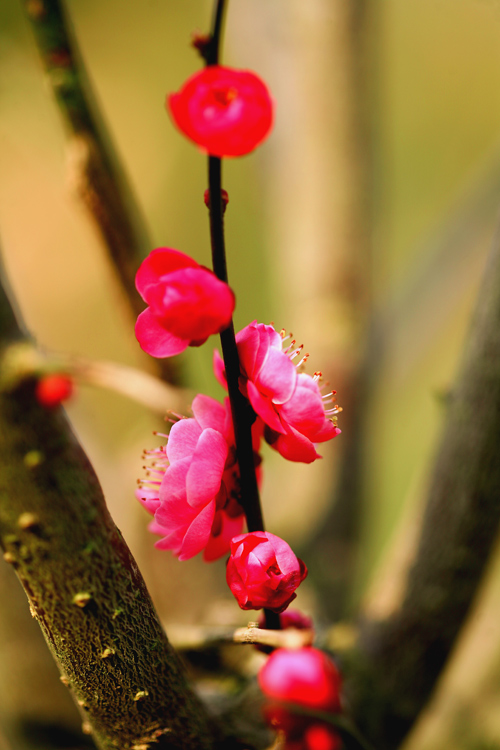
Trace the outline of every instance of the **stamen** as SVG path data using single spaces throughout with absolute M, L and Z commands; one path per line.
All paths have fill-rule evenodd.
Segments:
M 287 355 L 291 361 L 292 360 L 293 360 L 296 356 L 302 352 L 303 348 L 303 344 L 301 344 L 298 348 L 291 352 Z
M 288 353 L 293 347 L 296 343 L 296 341 L 294 338 L 290 343 L 287 348 L 283 350 L 285 354 L 289 354 Z
M 298 369 L 305 365 L 310 355 L 308 354 L 310 353 L 306 353 L 302 358 L 296 365 L 297 370 Z

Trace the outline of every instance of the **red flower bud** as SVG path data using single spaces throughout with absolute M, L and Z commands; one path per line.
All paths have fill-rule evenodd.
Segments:
M 35 396 L 38 402 L 43 406 L 47 408 L 55 408 L 72 395 L 74 390 L 74 386 L 72 378 L 67 375 L 59 373 L 46 375 L 41 377 L 38 382 L 35 389 Z
M 271 128 L 273 121 L 273 103 L 267 88 L 261 79 L 251 72 L 214 65 L 206 68 L 190 77 L 178 93 L 170 95 L 167 99 L 167 108 L 175 124 L 181 132 L 209 154 L 218 157 L 233 157 L 248 154 L 265 139 Z
M 240 607 L 245 610 L 266 608 L 276 612 L 282 612 L 296 596 L 295 591 L 307 574 L 307 569 L 303 562 L 297 558 L 287 543 L 271 533 L 258 531 L 237 536 L 231 541 L 231 554 L 227 566 L 226 576 L 227 582 Z
M 154 357 L 168 357 L 179 353 L 189 346 L 197 346 L 205 342 L 208 337 L 225 329 L 230 323 L 235 303 L 234 294 L 227 284 L 219 280 L 213 272 L 201 266 L 189 256 L 171 248 L 158 248 L 150 253 L 139 268 L 136 277 L 136 287 L 149 307 L 138 316 L 135 329 L 136 337 L 142 349 Z
M 258 679 L 261 690 L 268 698 L 293 703 L 319 711 L 332 712 L 341 711 L 340 699 L 341 677 L 337 668 L 333 662 L 324 652 L 312 647 L 305 647 L 297 650 L 277 649 L 271 654 L 259 674 Z

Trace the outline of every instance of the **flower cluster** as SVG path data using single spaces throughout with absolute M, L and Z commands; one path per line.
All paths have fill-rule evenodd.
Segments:
M 226 570 L 227 583 L 242 610 L 265 609 L 261 625 L 276 624 L 276 614 L 282 628 L 314 629 L 311 619 L 298 612 L 286 612 L 308 570 L 284 540 L 264 530 L 260 512 L 249 513 L 251 502 L 259 504 L 246 485 L 260 485 L 261 469 L 260 447 L 263 439 L 285 459 L 308 464 L 321 457 L 316 447 L 341 433 L 336 423 L 335 392 L 323 386 L 321 372 L 308 375 L 303 369 L 309 355 L 285 332 L 253 320 L 234 337 L 231 323 L 236 299 L 228 285 L 190 257 L 172 248 L 157 248 L 143 261 L 136 275 L 136 287 L 148 307 L 138 317 L 135 334 L 142 348 L 153 357 L 169 357 L 202 343 L 218 332 L 230 346 L 225 348 L 226 364 L 216 351 L 213 364 L 216 377 L 232 396 L 222 403 L 200 394 L 192 402 L 192 417 L 176 417 L 164 445 L 145 453 L 151 464 L 135 495 L 154 519 L 149 529 L 161 537 L 155 547 L 170 550 L 182 561 L 201 553 L 207 562 L 229 554 Z M 273 120 L 273 103 L 265 84 L 253 73 L 212 65 L 192 76 L 177 93 L 167 97 L 167 108 L 177 128 L 211 157 L 235 157 L 249 153 L 268 136 Z M 339 750 L 342 740 L 323 714 L 340 712 L 340 675 L 330 657 L 313 647 L 294 650 L 278 649 L 272 652 L 259 675 L 259 684 L 266 698 L 265 715 L 269 723 L 283 732 L 287 750 Z M 213 187 L 221 188 L 217 180 L 205 194 L 205 202 L 211 211 Z M 254 528 L 242 534 L 247 514 Z M 223 190 L 220 195 L 225 208 L 229 198 Z M 248 444 L 242 450 L 241 429 Z M 218 247 L 212 231 L 214 257 Z M 228 388 L 225 366 L 232 379 Z M 269 645 L 260 649 L 269 654 Z

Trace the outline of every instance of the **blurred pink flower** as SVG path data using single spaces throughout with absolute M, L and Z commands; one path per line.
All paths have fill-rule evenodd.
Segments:
M 235 304 L 234 294 L 227 284 L 221 281 L 209 270 L 201 266 L 189 256 L 171 248 L 157 248 L 148 255 L 139 268 L 136 275 L 136 288 L 148 306 L 138 317 L 135 329 L 136 337 L 142 349 L 154 357 L 168 357 L 179 353 L 188 347 L 201 345 L 210 335 L 222 331 L 229 325 Z
M 231 542 L 231 552 L 226 571 L 227 582 L 240 607 L 245 610 L 266 608 L 276 612 L 282 612 L 296 597 L 295 591 L 307 574 L 307 569 L 303 562 L 297 558 L 287 543 L 280 538 L 268 532 L 257 531 L 234 537 Z
M 285 707 L 281 703 L 293 704 L 319 712 L 338 713 L 341 709 L 340 693 L 341 689 L 341 676 L 333 661 L 323 652 L 311 646 L 296 650 L 276 649 L 270 656 L 258 675 L 259 686 L 268 701 L 264 707 L 264 713 L 268 723 L 284 732 L 286 737 L 286 750 L 337 750 L 343 745 L 339 736 L 329 724 L 303 714 L 295 714 L 289 706 Z
M 243 509 L 240 504 L 239 471 L 234 444 L 234 438 L 228 398 L 223 405 L 208 396 L 198 395 L 193 402 L 192 408 L 194 417 L 181 419 L 172 426 L 166 447 L 151 451 L 147 454 L 153 461 L 150 474 L 136 492 L 136 497 L 155 518 L 149 528 L 152 532 L 164 537 L 154 545 L 160 549 L 171 549 L 180 560 L 189 559 L 203 550 L 205 561 L 212 561 L 228 553 L 231 539 L 241 533 L 244 521 Z M 259 435 L 255 431 L 254 447 L 258 451 Z
M 207 67 L 189 78 L 179 92 L 167 97 L 167 109 L 179 130 L 208 154 L 218 157 L 235 157 L 247 154 L 256 148 L 267 136 L 273 124 L 273 102 L 266 86 L 262 80 L 252 72 L 215 65 Z
M 291 342 L 287 348 L 283 349 L 284 337 L 270 325 L 259 324 L 255 321 L 239 332 L 236 337 L 241 369 L 240 389 L 249 400 L 254 410 L 267 426 L 264 436 L 268 443 L 284 457 L 290 460 L 309 463 L 320 457 L 315 448 L 315 443 L 325 442 L 337 436 L 341 431 L 332 420 L 341 409 L 335 406 L 325 411 L 325 404 L 335 402 L 335 392 L 322 395 L 318 383 L 322 373 L 316 373 L 312 376 L 297 371 L 306 360 L 307 354 L 294 366 L 293 359 L 301 353 L 302 347 L 294 349 L 295 341 Z M 214 359 L 215 374 L 221 383 L 226 386 L 223 361 L 216 351 Z

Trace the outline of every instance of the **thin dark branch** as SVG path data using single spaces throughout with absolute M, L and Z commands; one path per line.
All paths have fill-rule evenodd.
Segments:
M 220 45 L 222 34 L 223 24 L 226 6 L 226 0 L 217 0 L 214 9 L 210 41 L 205 54 L 206 65 L 215 65 L 219 63 Z
M 252 441 L 252 425 L 256 417 L 249 403 L 239 389 L 240 365 L 234 330 L 232 321 L 230 326 L 220 334 L 235 436 L 237 456 L 240 470 L 241 504 L 244 510 L 249 531 L 264 531 L 264 523 L 256 474 Z M 213 269 L 217 277 L 227 283 L 228 279 L 224 235 L 224 208 L 222 194 L 222 161 L 219 157 L 208 156 L 209 205 L 209 214 Z M 218 63 L 224 8 L 224 0 L 218 0 L 215 7 L 213 28 L 208 50 L 212 50 L 206 58 L 208 65 Z M 265 609 L 266 625 L 267 629 L 280 629 L 279 615 Z

